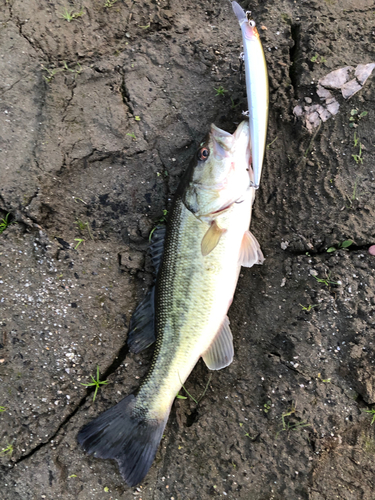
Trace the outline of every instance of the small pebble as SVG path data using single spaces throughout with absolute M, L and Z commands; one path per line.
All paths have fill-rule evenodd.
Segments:
M 370 255 L 374 255 L 375 257 L 375 245 L 373 245 L 369 247 L 368 251 Z

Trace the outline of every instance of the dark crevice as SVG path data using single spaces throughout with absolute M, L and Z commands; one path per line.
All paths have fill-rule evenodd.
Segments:
M 19 33 L 30 45 L 35 51 L 41 51 L 50 64 L 50 61 L 51 63 L 50 57 L 43 49 L 40 45 L 39 43 L 30 40 L 27 35 L 24 34 L 22 29 L 24 22 L 20 21 L 20 19 L 16 19 L 15 23 L 18 28 L 19 32 Z
M 125 75 L 123 75 L 122 83 L 121 85 L 120 92 L 121 90 L 122 99 L 124 103 L 128 108 L 130 112 L 134 115 L 134 111 L 131 105 L 130 96 L 130 95 L 125 83 Z
M 300 56 L 301 49 L 300 46 L 300 32 L 301 28 L 299 24 L 291 24 L 291 36 L 295 44 L 290 48 L 290 58 L 291 64 L 289 70 L 289 76 L 293 87 L 294 93 L 294 97 L 297 98 L 297 93 L 298 83 L 300 75 L 300 66 L 298 63 Z
M 199 417 L 198 408 L 195 408 L 191 413 L 191 414 L 186 416 L 186 427 L 190 427 L 197 422 Z
M 21 78 L 17 80 L 7 88 L 2 91 L 0 95 L 2 96 L 3 95 L 7 92 L 11 90 L 14 86 L 23 80 L 25 78 Z
M 76 87 L 71 88 L 71 96 L 67 99 L 63 109 L 63 116 L 61 121 L 64 122 L 66 118 L 66 116 L 67 110 L 74 97 L 74 89 Z

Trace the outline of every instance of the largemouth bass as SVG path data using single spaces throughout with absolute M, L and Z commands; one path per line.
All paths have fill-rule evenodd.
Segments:
M 86 451 L 98 457 L 117 459 L 123 477 L 130 486 L 138 484 L 148 472 L 157 451 L 174 399 L 201 356 L 209 369 L 218 370 L 230 364 L 233 358 L 233 345 L 227 312 L 232 300 L 241 267 L 263 262 L 263 256 L 256 238 L 248 231 L 255 191 L 252 185 L 251 155 L 248 122 L 242 122 L 233 135 L 212 125 L 207 140 L 201 144 L 196 156 L 180 182 L 170 213 L 166 231 L 161 229 L 155 231 L 150 251 L 157 271 L 156 285 L 137 308 L 131 320 L 128 342 L 131 351 L 138 352 L 157 339 L 151 367 L 136 395 L 131 394 L 87 425 L 79 432 L 78 441 Z
M 232 1 L 232 7 L 241 27 L 243 42 L 246 85 L 249 113 L 250 133 L 252 148 L 252 162 L 254 174 L 254 188 L 259 187 L 265 148 L 268 120 L 269 96 L 269 91 L 267 67 L 263 49 L 255 23 L 250 17 L 250 13 L 244 11 L 236 1 Z

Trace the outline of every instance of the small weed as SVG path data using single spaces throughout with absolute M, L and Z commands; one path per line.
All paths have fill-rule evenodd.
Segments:
M 3 412 L 4 412 L 8 409 L 6 407 L 0 406 L 0 413 Z
M 113 7 L 114 4 L 116 4 L 118 0 L 106 0 L 105 5 L 104 3 L 104 8 L 109 8 Z
M 301 306 L 302 310 L 309 312 L 313 309 L 313 308 L 318 306 L 318 304 L 310 304 L 307 306 L 303 306 L 302 304 L 298 304 Z
M 80 238 L 76 238 L 73 240 L 78 242 L 74 248 L 76 250 L 80 244 L 84 242 L 85 240 Z
M 267 151 L 269 148 L 270 150 L 271 145 L 279 138 L 277 136 L 273 141 L 266 146 Z
M 78 220 L 77 219 L 76 224 L 78 228 L 78 229 L 82 231 L 82 230 L 86 229 L 86 224 L 88 223 L 83 223 L 82 221 Z
M 156 224 L 154 228 L 151 231 L 149 235 L 149 241 L 151 241 L 152 236 L 156 228 L 159 224 L 165 224 L 167 221 L 167 217 L 168 211 L 165 209 L 164 208 L 162 217 L 161 217 L 157 220 L 156 220 L 155 224 Z
M 233 99 L 231 96 L 230 100 L 231 98 L 231 109 L 236 109 L 239 105 L 240 103 L 235 104 Z
M 87 229 L 88 232 L 91 240 L 93 240 L 94 239 L 91 232 L 89 222 L 83 223 L 81 220 L 77 219 L 76 224 L 79 230 L 82 231 L 86 229 Z
M 49 69 L 45 67 L 42 64 L 42 69 L 47 72 L 47 76 L 44 75 L 44 79 L 45 79 L 47 83 L 50 83 L 56 74 L 64 70 L 58 68 L 50 69 Z
M 210 373 L 208 381 L 204 390 L 201 396 L 197 399 L 194 398 L 187 390 L 183 384 L 182 383 L 182 387 L 188 396 L 198 405 L 199 403 L 206 393 L 210 382 L 212 377 L 212 374 Z M 176 397 L 178 399 L 187 399 L 187 398 L 178 394 Z
M 134 117 L 135 121 L 141 121 L 141 120 L 140 116 L 135 115 L 137 116 Z
M 362 151 L 363 144 L 359 143 L 359 150 L 358 154 L 352 154 L 352 156 L 355 161 L 357 165 L 362 164 L 363 164 Z
M 83 200 L 81 198 L 75 197 L 73 196 L 74 201 L 77 203 L 77 200 L 83 203 L 83 204 L 87 205 L 87 203 Z
M 313 276 L 316 280 L 318 283 L 322 283 L 326 285 L 327 286 L 331 285 L 330 284 L 334 285 L 338 285 L 342 284 L 340 282 L 332 281 L 330 277 L 331 273 L 329 273 L 327 277 L 328 278 L 320 278 L 317 276 L 313 275 Z
M 83 16 L 84 12 L 84 10 L 82 9 L 78 12 L 74 12 L 73 9 L 69 9 L 66 7 L 64 7 L 64 9 L 62 13 L 60 14 L 63 19 L 69 22 L 70 22 Z
M 320 373 L 318 373 L 318 378 L 321 382 L 325 383 L 329 383 L 331 382 L 331 378 L 323 379 Z
M 228 92 L 228 91 L 224 89 L 224 87 L 220 85 L 218 88 L 214 88 L 214 89 L 216 92 L 215 96 L 224 96 L 225 93 Z
M 358 183 L 358 179 L 355 180 L 357 181 L 355 181 L 352 194 L 350 198 L 348 197 L 350 196 L 346 195 L 349 201 L 349 205 L 346 205 L 346 208 L 350 209 L 351 208 L 354 201 L 358 200 L 358 195 L 357 191 Z
M 271 407 L 271 401 L 269 401 L 263 405 L 264 409 L 263 408 L 264 413 L 268 413 L 270 411 Z
M 369 410 L 363 410 L 363 411 L 372 415 L 371 426 L 375 421 L 375 409 L 371 409 Z
M 356 130 L 354 133 L 354 139 L 353 137 L 354 143 L 354 147 L 357 147 L 359 142 L 359 137 L 357 135 Z
M 318 55 L 320 54 L 315 54 L 310 60 L 311 62 L 319 64 L 320 63 L 326 63 L 327 61 L 327 59 L 322 56 Z
M 188 398 L 185 396 L 183 396 L 179 394 L 177 394 L 176 398 L 179 399 L 187 400 L 186 399 Z
M 128 133 L 125 135 L 132 137 L 135 141 L 136 139 L 136 137 L 134 133 Z
M 9 219 L 10 213 L 8 213 L 4 218 L 0 220 L 0 234 L 2 234 L 12 223 L 16 223 L 14 222 L 10 222 Z
M 255 440 L 257 436 L 252 436 L 248 433 L 245 433 L 245 437 L 247 437 L 251 439 L 253 441 Z
M 151 28 L 150 27 L 150 23 L 144 26 L 139 25 L 140 28 L 145 29 Z
M 77 475 L 73 474 L 69 476 L 68 475 L 68 479 L 77 477 Z
M 367 111 L 363 111 L 360 114 L 358 109 L 352 109 L 350 113 L 349 123 L 349 127 L 354 128 L 358 127 L 359 121 L 366 116 L 367 116 L 368 112 Z
M 345 249 L 352 245 L 354 241 L 350 240 L 346 240 L 344 241 L 336 246 L 337 247 L 330 247 L 327 249 L 327 253 L 330 253 L 334 252 L 339 249 Z
M 3 448 L 0 452 L 0 456 L 2 455 L 9 454 L 11 456 L 13 452 L 13 447 L 10 443 L 6 448 Z
M 108 380 L 102 381 L 100 381 L 99 370 L 99 366 L 97 366 L 97 376 L 96 380 L 92 375 L 90 375 L 93 382 L 91 383 L 81 383 L 81 385 L 88 387 L 95 386 L 95 393 L 94 391 L 93 401 L 95 401 L 97 393 L 100 387 L 100 385 L 105 385 L 109 383 L 109 381 Z
M 303 156 L 305 159 L 309 153 L 314 141 L 316 138 L 320 130 L 322 123 L 321 121 L 319 124 L 319 125 L 313 135 Z
M 276 439 L 280 433 L 284 431 L 288 431 L 301 429 L 302 428 L 311 426 L 311 424 L 308 424 L 307 421 L 303 420 L 299 422 L 295 422 L 295 423 L 289 421 L 286 421 L 286 418 L 291 416 L 295 414 L 296 410 L 296 406 L 294 402 L 292 402 L 292 405 L 290 410 L 286 412 L 281 415 L 282 424 L 282 428 L 276 433 Z
M 352 201 L 355 201 L 357 198 L 357 194 L 358 178 L 355 182 L 352 195 Z
M 69 68 L 66 62 L 64 60 L 63 62 L 63 69 L 69 72 L 76 74 L 80 74 L 82 72 L 82 68 L 79 62 L 76 62 L 76 67 L 77 65 L 78 69 L 73 69 Z
M 56 74 L 66 71 L 76 74 L 80 74 L 82 72 L 82 68 L 78 61 L 76 64 L 77 68 L 75 69 L 69 68 L 66 62 L 64 60 L 63 62 L 63 67 L 50 69 L 45 67 L 44 65 L 41 65 L 42 69 L 43 70 L 47 72 L 47 76 L 44 75 L 44 78 L 47 83 L 50 83 L 53 79 Z

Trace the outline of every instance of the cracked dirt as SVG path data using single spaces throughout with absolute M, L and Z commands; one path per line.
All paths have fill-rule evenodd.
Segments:
M 350 101 L 339 100 L 340 111 L 311 135 L 293 115 L 295 104 L 311 99 L 319 79 L 338 67 L 375 62 L 375 12 L 371 0 L 240 2 L 255 13 L 266 53 L 270 83 L 270 118 L 265 165 L 251 225 L 266 258 L 264 265 L 243 270 L 229 314 L 236 353 L 233 365 L 210 376 L 200 361 L 185 386 L 196 399 L 208 388 L 197 406 L 191 398 L 176 400 L 153 466 L 140 487 L 128 488 L 119 474 L 116 463 L 87 456 L 77 445 L 76 434 L 85 423 L 136 389 L 148 368 L 152 350 L 136 355 L 128 353 L 126 338 L 130 317 L 152 282 L 152 266 L 147 251 L 149 233 L 170 203 L 180 177 L 212 122 L 232 133 L 246 108 L 244 75 L 240 68 L 241 34 L 228 2 L 157 0 L 151 2 L 120 0 L 105 8 L 105 0 L 70 2 L 39 0 L 9 0 L 0 4 L 0 220 L 9 212 L 12 223 L 0 236 L 0 497 L 6 500 L 53 499 L 205 499 L 213 497 L 250 500 L 373 499 L 375 428 L 371 423 L 375 399 L 374 343 L 375 259 L 367 250 L 374 242 L 375 76 Z M 93 401 L 93 390 L 84 387 L 99 366 L 102 380 L 109 380 Z M 62 17 L 65 9 L 81 15 L 68 22 Z M 347 250 L 337 248 L 348 238 L 354 242 Z M 220 85 L 227 91 L 221 97 L 215 94 Z

